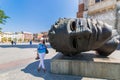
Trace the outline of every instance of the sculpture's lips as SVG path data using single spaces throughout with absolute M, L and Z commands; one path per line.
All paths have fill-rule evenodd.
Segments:
M 102 31 L 101 28 L 94 24 L 91 24 L 91 22 L 87 22 L 88 25 L 86 26 L 81 26 L 80 31 L 79 32 L 75 31 L 72 31 L 70 34 L 71 39 L 72 37 L 71 43 L 72 41 L 72 47 L 78 49 L 76 48 L 81 48 L 82 46 L 80 45 L 84 43 L 79 44 L 78 41 L 80 41 L 79 38 L 84 37 L 86 37 L 86 41 L 87 47 L 86 45 L 88 51 L 91 47 L 92 49 L 92 45 L 93 47 L 94 45 L 98 40 L 99 42 L 100 36 Z
M 81 48 L 82 50 L 82 45 L 80 45 L 84 43 L 80 43 L 79 45 L 80 40 L 80 38 L 85 37 L 86 37 L 87 44 L 91 36 L 92 32 L 92 28 L 88 26 L 79 26 L 79 31 L 74 31 L 70 32 L 71 42 L 72 43 L 72 47 L 76 49 Z

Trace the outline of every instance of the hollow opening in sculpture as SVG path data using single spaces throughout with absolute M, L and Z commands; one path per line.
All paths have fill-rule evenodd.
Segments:
M 77 22 L 73 21 L 70 26 L 70 28 L 72 31 L 76 31 L 76 23 Z
M 77 48 L 77 39 L 73 38 L 72 41 L 73 48 Z

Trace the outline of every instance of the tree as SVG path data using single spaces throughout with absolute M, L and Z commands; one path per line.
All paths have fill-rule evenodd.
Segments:
M 7 42 L 7 38 L 5 37 L 3 37 L 1 41 L 3 42 Z
M 9 18 L 8 15 L 7 17 L 3 10 L 0 9 L 0 24 L 5 24 L 6 23 L 6 19 Z M 0 30 L 0 34 L 2 30 L 2 29 L 1 27 Z
M 22 42 L 22 41 L 21 37 L 19 40 L 18 38 L 18 42 Z
M 12 41 L 11 37 L 9 37 L 8 40 L 10 43 Z
M 0 28 L 0 34 L 2 34 L 2 28 Z
M 3 10 L 0 9 L 0 24 L 5 24 L 6 23 L 6 19 L 9 18 L 8 15 L 7 17 Z
M 17 39 L 18 38 L 13 38 L 13 42 L 14 40 L 16 43 Z

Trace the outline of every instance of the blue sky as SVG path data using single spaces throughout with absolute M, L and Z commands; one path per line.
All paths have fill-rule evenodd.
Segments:
M 4 10 L 6 14 L 7 15 L 11 18 L 7 19 L 7 23 L 5 25 L 1 25 L 0 23 L 0 27 L 2 27 L 2 31 L 5 32 L 16 32 L 25 31 L 35 33 L 47 31 L 49 30 L 52 24 L 54 24 L 54 23 L 57 19 L 61 17 L 64 18 L 64 17 L 69 18 L 74 18 L 76 17 L 76 13 L 78 9 L 78 0 L 0 0 L 0 9 Z

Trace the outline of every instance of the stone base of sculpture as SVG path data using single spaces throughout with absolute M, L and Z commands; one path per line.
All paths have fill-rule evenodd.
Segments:
M 73 57 L 64 56 L 64 55 L 60 53 L 55 56 L 51 61 L 51 72 L 54 73 L 59 74 L 74 75 L 86 77 L 100 78 L 111 79 L 120 80 L 120 59 L 116 59 L 111 57 L 103 57 L 96 54 L 94 53 L 96 52 L 91 51 L 93 52 L 85 52 L 84 54 L 80 54 Z M 120 56 L 120 55 L 118 56 L 119 58 Z

